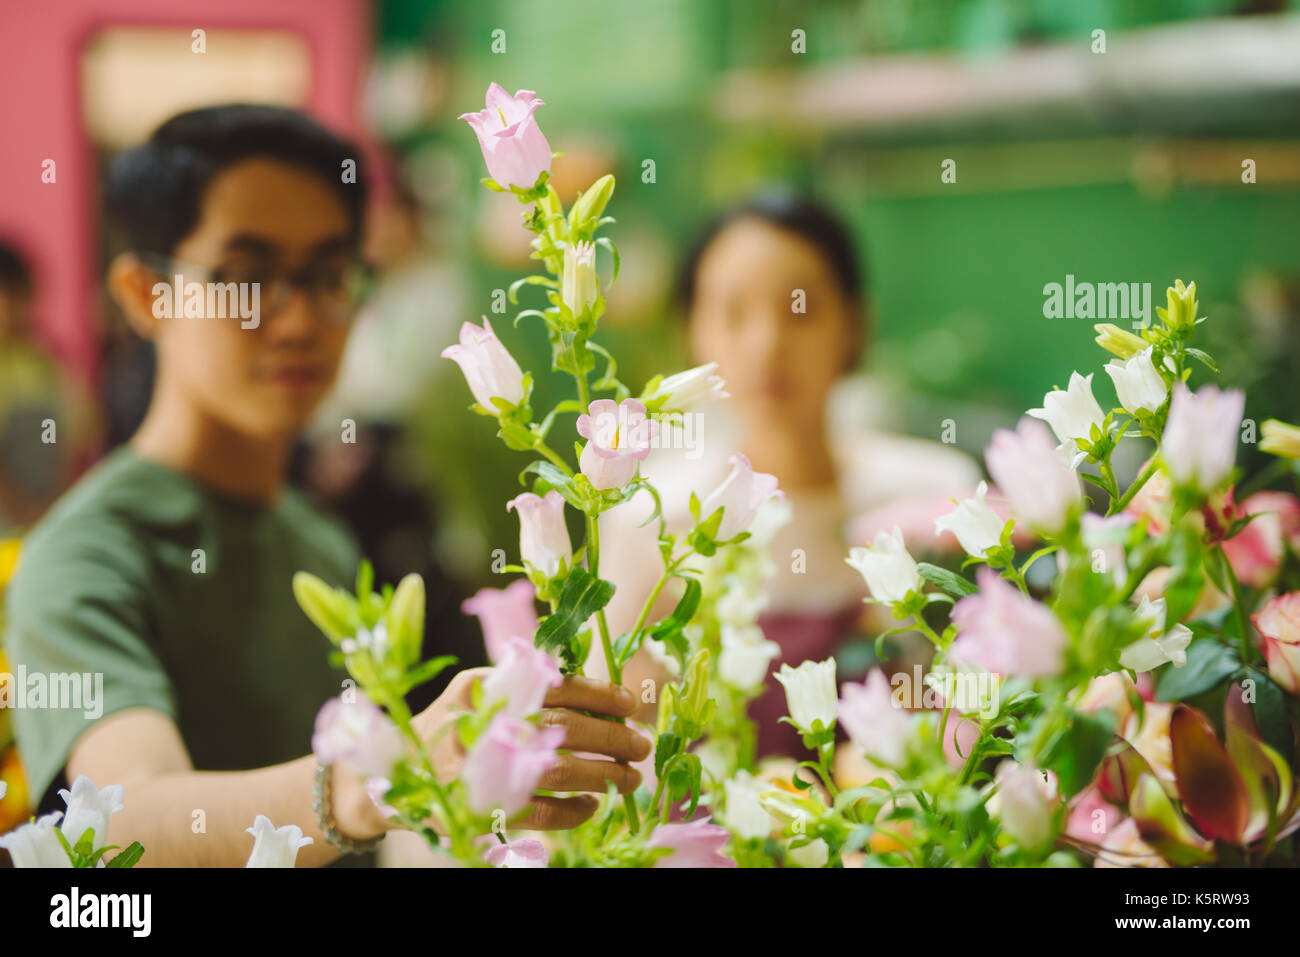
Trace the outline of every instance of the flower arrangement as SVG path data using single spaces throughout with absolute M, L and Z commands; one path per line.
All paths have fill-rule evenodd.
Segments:
M 454 736 L 467 755 L 459 777 L 440 781 L 402 696 L 452 663 L 445 657 L 421 663 L 423 585 L 415 575 L 377 593 L 364 564 L 353 595 L 299 574 L 294 593 L 358 686 L 322 711 L 313 745 L 321 760 L 343 760 L 368 778 L 368 789 L 383 812 L 465 864 L 477 866 L 1052 866 L 1294 862 L 1300 803 L 1294 772 L 1300 669 L 1300 595 L 1294 556 L 1300 545 L 1300 501 L 1279 491 L 1242 495 L 1231 483 L 1245 397 L 1238 391 L 1186 386 L 1194 362 L 1216 372 L 1213 358 L 1191 344 L 1199 323 L 1194 285 L 1175 284 L 1157 323 L 1136 334 L 1111 325 L 1097 327 L 1119 403 L 1105 411 L 1079 373 L 1012 429 L 997 432 L 984 457 L 1010 518 L 989 504 L 986 484 L 934 525 L 954 534 L 968 557 L 961 573 L 913 560 L 900 531 L 883 532 L 847 558 L 900 623 L 893 631 L 920 631 L 935 646 L 924 688 L 878 670 L 838 690 L 833 659 L 780 669 L 790 717 L 812 757 L 783 768 L 756 764 L 744 709 L 769 669 L 774 650 L 752 624 L 761 602 L 762 542 L 749 529 L 780 494 L 775 477 L 754 473 L 742 455 L 720 488 L 691 495 L 691 528 L 671 535 L 660 513 L 658 493 L 638 467 L 661 430 L 723 388 L 708 366 L 652 380 L 633 398 L 609 352 L 594 341 L 606 306 L 595 258 L 604 249 L 618 277 L 618 248 L 603 234 L 615 180 L 602 176 L 567 209 L 548 180 L 553 155 L 534 115 L 543 102 L 530 90 L 510 95 L 493 83 L 482 111 L 467 114 L 491 176 L 484 185 L 518 198 L 541 272 L 515 281 L 508 299 L 533 286 L 547 301 L 514 317 L 541 322 L 552 347 L 552 370 L 572 376 L 576 393 L 538 419 L 531 406 L 532 382 L 483 318 L 442 354 L 460 365 L 480 415 L 491 418 L 507 447 L 531 456 L 519 479 L 532 487 L 505 505 L 520 518 L 520 577 L 504 589 L 485 589 L 464 605 L 481 619 L 492 669 L 472 686 L 472 706 L 434 734 Z M 614 683 L 640 648 L 650 648 L 676 677 L 658 691 L 653 772 L 634 795 L 609 789 L 593 818 L 550 846 L 506 835 L 565 742 L 537 718 L 546 693 L 597 655 Z M 603 611 L 615 587 L 600 577 L 599 515 L 643 490 L 654 499 L 662 573 L 629 632 L 612 635 Z M 1111 462 L 1116 446 L 1129 440 L 1155 443 L 1154 453 L 1126 489 Z M 1270 420 L 1261 447 L 1286 459 L 1300 458 L 1300 429 Z M 558 416 L 575 413 L 573 460 L 554 439 Z M 673 580 L 682 588 L 674 610 L 652 622 L 656 599 Z M 570 510 L 582 518 L 584 537 L 575 549 L 565 519 Z M 1025 558 L 1017 550 L 1029 533 L 1042 546 Z

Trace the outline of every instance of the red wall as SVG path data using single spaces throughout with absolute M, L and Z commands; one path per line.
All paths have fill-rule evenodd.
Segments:
M 186 29 L 245 28 L 283 29 L 299 34 L 311 50 L 312 82 L 306 109 L 336 130 L 358 137 L 360 82 L 370 42 L 369 4 L 360 0 L 37 0 L 0 0 L 0 238 L 17 244 L 33 262 L 39 291 L 37 321 L 43 338 L 78 372 L 93 377 L 97 357 L 95 299 L 101 265 L 96 260 L 96 175 L 82 121 L 80 98 L 80 60 L 83 49 L 100 29 L 117 25 L 176 26 Z M 52 185 L 41 182 L 42 162 L 49 157 L 56 161 L 57 181 Z

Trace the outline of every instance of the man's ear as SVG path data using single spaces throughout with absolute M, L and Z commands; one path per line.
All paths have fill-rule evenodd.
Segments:
M 154 304 L 157 298 L 153 291 L 155 285 L 163 281 L 157 274 L 146 267 L 134 253 L 121 253 L 114 258 L 109 267 L 107 281 L 108 291 L 123 313 L 128 323 L 136 334 L 147 340 L 153 340 L 159 327 L 160 319 L 154 315 Z

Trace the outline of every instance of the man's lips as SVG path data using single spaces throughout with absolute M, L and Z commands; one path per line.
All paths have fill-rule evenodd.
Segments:
M 314 387 L 320 385 L 324 380 L 324 368 L 318 365 L 296 365 L 275 367 L 267 371 L 266 378 L 280 386 L 297 389 Z

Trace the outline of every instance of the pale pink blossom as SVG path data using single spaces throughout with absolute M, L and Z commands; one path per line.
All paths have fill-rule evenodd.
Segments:
M 1202 492 L 1214 491 L 1227 479 L 1234 465 L 1245 400 L 1244 393 L 1239 390 L 1222 390 L 1208 384 L 1194 394 L 1181 382 L 1175 386 L 1160 449 L 1161 457 L 1171 478 L 1176 485 L 1190 485 Z
M 720 507 L 724 509 L 715 539 L 725 541 L 747 530 L 764 504 L 773 497 L 783 498 L 784 494 L 778 487 L 778 480 L 774 475 L 754 472 L 747 457 L 738 453 L 731 456 L 731 471 L 721 484 L 707 495 L 701 503 L 700 519 L 707 519 Z
M 495 842 L 484 855 L 484 860 L 496 868 L 545 868 L 549 860 L 549 853 L 542 843 L 534 839 L 520 839 L 506 844 Z
M 598 490 L 620 489 L 633 478 L 640 462 L 648 455 L 659 429 L 659 423 L 647 417 L 645 405 L 636 399 L 629 398 L 618 404 L 610 399 L 598 399 L 591 402 L 586 413 L 579 416 L 576 422 L 576 431 L 587 440 L 580 456 L 580 469 Z
M 1047 427 L 1031 418 L 1022 418 L 1015 431 L 1001 429 L 995 433 L 985 453 L 989 473 L 1005 496 L 1013 516 L 1033 529 L 1048 534 L 1057 533 L 1064 528 L 1072 511 L 1081 506 L 1082 494 L 1077 476 L 1063 455 L 1053 445 Z
M 725 828 L 710 823 L 709 817 L 692 822 L 663 824 L 656 826 L 646 843 L 647 848 L 665 847 L 672 848 L 673 853 L 655 861 L 654 868 L 732 868 L 737 866 L 735 861 L 725 856 L 723 852 L 731 833 Z
M 536 109 L 545 104 L 532 90 L 519 90 L 512 96 L 494 81 L 487 90 L 484 110 L 461 114 L 458 118 L 467 122 L 475 132 L 490 176 L 501 186 L 532 189 L 541 174 L 550 170 L 552 151 L 534 116 Z
M 312 750 L 323 765 L 340 761 L 362 776 L 391 777 L 394 766 L 404 756 L 404 747 L 398 728 L 388 716 L 366 696 L 357 693 L 355 701 L 345 701 L 340 697 L 331 698 L 318 712 L 312 738 Z
M 838 721 L 867 757 L 892 767 L 900 766 L 906 757 L 907 743 L 913 729 L 913 720 L 907 711 L 895 704 L 889 681 L 880 669 L 872 669 L 862 684 L 847 682 L 841 687 L 841 697 L 838 703 Z
M 520 550 L 522 561 L 548 578 L 553 578 L 559 573 L 561 566 L 571 558 L 572 547 L 564 517 L 565 501 L 559 492 L 553 489 L 542 496 L 531 493 L 523 493 L 508 502 L 506 508 L 517 512 L 520 522 Z
M 499 397 L 512 405 L 518 405 L 524 398 L 523 374 L 517 362 L 496 336 L 487 318 L 483 316 L 483 327 L 479 328 L 470 322 L 462 323 L 458 344 L 450 346 L 442 351 L 442 357 L 451 359 L 459 365 L 477 402 L 493 414 L 499 411 L 492 400 Z
M 1058 675 L 1063 667 L 1067 636 L 1055 614 L 1045 606 L 1024 595 L 985 565 L 976 572 L 979 591 L 956 602 L 951 617 L 960 630 L 949 651 L 948 659 L 950 663 L 971 665 L 999 674 L 1033 678 Z
M 479 619 L 489 660 L 495 664 L 504 654 L 507 639 L 514 636 L 530 638 L 534 635 L 539 623 L 534 601 L 536 588 L 525 578 L 519 578 L 503 589 L 483 588 L 461 604 L 462 613 L 475 615 Z
M 489 705 L 501 701 L 505 702 L 503 712 L 516 718 L 524 718 L 540 710 L 548 691 L 562 683 L 563 678 L 556 664 L 546 652 L 534 646 L 531 639 L 515 636 L 507 639 L 505 653 L 483 682 L 484 702 Z
M 559 762 L 556 750 L 564 741 L 565 729 L 558 727 L 541 728 L 505 714 L 497 714 L 475 743 L 462 766 L 461 775 L 470 808 L 477 814 L 487 815 L 501 809 L 509 818 L 525 807 L 544 774 Z

